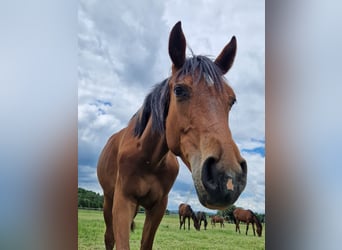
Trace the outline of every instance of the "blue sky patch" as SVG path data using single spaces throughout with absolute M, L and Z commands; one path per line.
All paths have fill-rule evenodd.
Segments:
M 262 155 L 260 156 L 265 157 L 265 147 L 255 147 L 257 148 L 249 149 L 243 149 L 240 151 L 248 153 L 257 154 Z

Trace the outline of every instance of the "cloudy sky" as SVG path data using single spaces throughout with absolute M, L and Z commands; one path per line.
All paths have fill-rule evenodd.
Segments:
M 229 124 L 234 138 L 248 164 L 248 176 L 246 189 L 235 204 L 261 213 L 265 212 L 265 94 L 264 90 L 265 74 L 265 8 L 264 1 L 232 0 L 228 1 L 192 0 L 187 1 L 173 0 L 162 1 L 154 0 L 146 1 L 80 0 L 78 15 L 79 26 L 78 35 L 79 53 L 78 76 L 79 80 L 78 103 L 78 143 L 79 147 L 78 180 L 79 186 L 102 194 L 96 175 L 96 165 L 99 154 L 110 135 L 126 126 L 130 118 L 142 104 L 146 94 L 150 92 L 152 86 L 170 75 L 171 65 L 167 50 L 169 33 L 174 24 L 181 19 L 188 46 L 196 53 L 216 57 L 234 34 L 237 38 L 238 52 L 233 66 L 226 76 L 237 96 L 237 102 L 231 111 Z M 168 208 L 173 210 L 178 208 L 179 203 L 184 202 L 190 203 L 195 210 L 210 211 L 199 204 L 190 172 L 180 160 L 181 167 L 177 179 L 169 195 Z

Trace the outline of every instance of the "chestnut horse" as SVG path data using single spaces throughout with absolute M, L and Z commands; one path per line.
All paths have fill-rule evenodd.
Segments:
M 255 231 L 254 224 L 256 224 L 257 229 L 257 233 L 259 237 L 262 235 L 262 225 L 257 216 L 250 210 L 245 210 L 240 208 L 236 208 L 233 213 L 234 215 L 234 221 L 236 225 L 236 233 L 238 230 L 240 234 L 241 233 L 240 230 L 239 222 L 241 221 L 246 222 L 247 226 L 246 227 L 246 236 L 248 231 L 249 225 L 250 222 L 252 225 L 254 235 L 255 237 Z
M 204 224 L 204 230 L 206 230 L 208 222 L 207 223 L 206 213 L 201 211 L 197 212 L 197 215 L 196 215 L 199 222 L 199 226 L 201 227 L 201 223 L 203 220 Z
M 171 76 L 160 83 L 147 95 L 142 106 L 131 119 L 126 127 L 109 138 L 98 160 L 97 175 L 104 194 L 104 205 L 103 210 L 106 227 L 105 240 L 106 249 L 113 249 L 115 242 L 117 249 L 129 249 L 129 241 L 130 227 L 136 214 L 139 204 L 145 208 L 146 218 L 144 224 L 141 242 L 141 249 L 152 249 L 154 237 L 167 205 L 169 192 L 177 176 L 179 167 L 176 156 L 179 156 L 191 172 L 199 201 L 205 206 L 212 209 L 223 209 L 234 203 L 245 188 L 247 172 L 247 163 L 241 156 L 238 148 L 233 139 L 228 124 L 228 115 L 236 99 L 234 91 L 227 83 L 223 76 L 232 66 L 236 52 L 236 40 L 234 36 L 214 62 L 207 57 L 194 55 L 187 59 L 185 54 L 186 42 L 181 26 L 181 21 L 172 28 L 169 39 L 169 53 L 172 63 Z
M 215 215 L 211 217 L 211 224 L 214 226 L 216 226 L 216 223 L 220 223 L 220 226 L 221 228 L 224 227 L 224 218 L 220 216 Z
M 185 220 L 188 219 L 188 230 L 190 230 L 190 217 L 193 220 L 195 229 L 199 231 L 200 230 L 200 226 L 199 222 L 195 213 L 192 209 L 190 205 L 182 203 L 179 206 L 179 219 L 180 225 L 179 230 L 180 228 L 181 230 L 182 224 L 185 231 Z

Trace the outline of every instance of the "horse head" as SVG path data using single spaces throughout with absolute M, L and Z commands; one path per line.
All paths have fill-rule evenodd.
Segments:
M 263 236 L 262 235 L 262 227 L 257 227 L 257 230 L 256 230 L 259 237 Z
M 185 57 L 186 41 L 179 21 L 171 31 L 169 39 L 169 53 L 172 63 L 172 74 L 168 82 L 169 92 L 169 109 L 165 124 L 167 145 L 172 152 L 181 158 L 191 172 L 199 200 L 206 207 L 213 209 L 222 209 L 234 203 L 246 186 L 247 170 L 247 163 L 242 157 L 236 144 L 233 139 L 228 123 L 229 113 L 236 99 L 233 89 L 228 85 L 223 76 L 232 66 L 236 52 L 236 40 L 234 36 L 214 62 L 206 56 L 194 56 L 190 58 Z
M 200 231 L 200 221 L 197 217 L 195 213 L 192 211 L 191 216 L 193 220 L 195 229 L 198 231 Z

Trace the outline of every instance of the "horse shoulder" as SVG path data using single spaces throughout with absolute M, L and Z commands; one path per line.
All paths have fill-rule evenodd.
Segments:
M 97 169 L 97 174 L 99 182 L 103 189 L 105 193 L 113 193 L 117 174 L 117 157 L 119 145 L 121 138 L 124 133 L 124 129 L 114 134 L 110 137 L 102 150 L 98 160 Z
M 179 169 L 179 165 L 177 160 L 174 154 L 173 154 L 170 150 L 157 165 L 155 169 L 156 170 L 152 172 L 151 178 L 155 181 L 151 183 L 155 186 L 152 187 L 158 192 L 162 192 L 164 194 L 162 195 L 167 195 L 175 181 L 178 174 Z

